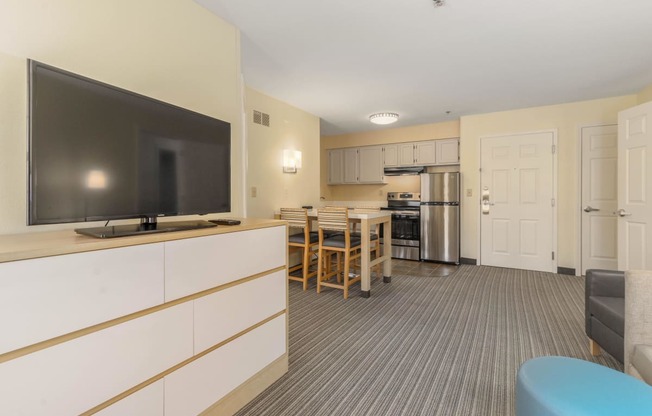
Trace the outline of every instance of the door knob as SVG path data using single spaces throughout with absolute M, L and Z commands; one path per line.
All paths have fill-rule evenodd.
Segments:
M 616 214 L 620 216 L 621 217 L 630 216 L 631 214 L 632 213 L 627 213 L 624 209 L 620 209 L 614 212 L 614 214 Z
M 587 206 L 583 208 L 584 212 L 590 213 L 591 212 L 596 211 L 600 211 L 600 209 L 594 208 L 588 205 Z

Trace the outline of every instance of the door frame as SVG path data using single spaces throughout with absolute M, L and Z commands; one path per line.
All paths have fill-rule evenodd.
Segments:
M 482 178 L 482 143 L 483 139 L 517 136 L 535 134 L 548 133 L 552 134 L 553 146 L 555 147 L 555 151 L 552 156 L 552 185 L 553 187 L 552 192 L 555 203 L 552 212 L 552 250 L 556 254 L 551 267 L 554 269 L 553 273 L 557 273 L 559 256 L 558 247 L 558 208 L 559 204 L 558 195 L 558 155 L 559 151 L 558 140 L 558 128 L 549 129 L 486 135 L 479 136 L 477 140 L 477 148 L 478 178 L 477 182 L 478 186 L 477 233 L 477 243 L 478 265 L 483 265 L 482 260 L 482 244 L 481 225 L 482 217 L 481 200 Z
M 576 250 L 576 257 L 575 264 L 577 265 L 575 275 L 581 277 L 583 268 L 582 261 L 582 190 L 582 130 L 586 128 L 610 126 L 619 124 L 617 122 L 610 122 L 602 120 L 603 121 L 578 125 L 577 130 L 576 151 L 577 157 L 577 197 L 575 210 L 576 212 L 576 231 L 577 235 Z

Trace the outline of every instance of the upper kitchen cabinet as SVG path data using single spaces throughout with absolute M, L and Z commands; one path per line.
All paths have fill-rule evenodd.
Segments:
M 420 142 L 411 142 L 398 144 L 399 166 L 419 166 L 436 165 L 436 148 L 435 141 L 422 141 Z
M 415 150 L 414 143 L 402 143 L 398 145 L 399 166 L 411 166 L 415 164 L 415 159 L 414 154 Z
M 382 147 L 383 155 L 383 163 L 384 167 L 395 167 L 399 166 L 398 151 L 398 144 L 389 144 L 391 145 L 386 145 Z
M 382 183 L 384 178 L 383 159 L 383 148 L 380 146 L 372 146 L 370 147 L 363 147 L 359 148 L 359 183 Z
M 421 142 L 416 142 L 414 150 L 415 161 L 414 165 L 420 166 L 433 165 L 437 163 L 436 156 L 436 145 L 435 141 L 423 141 Z
M 366 147 L 339 149 L 329 150 L 329 179 L 328 184 L 334 185 L 339 184 L 366 184 L 383 183 L 384 176 L 383 167 L 383 146 L 368 146 Z
M 359 169 L 358 148 L 348 148 L 343 150 L 344 154 L 343 175 L 343 183 L 347 184 L 351 184 L 358 183 Z
M 328 184 L 339 184 L 343 183 L 343 149 L 334 149 L 328 151 L 329 165 L 329 169 Z
M 446 139 L 444 140 L 436 140 L 436 164 L 439 165 L 455 164 L 459 164 L 459 139 Z

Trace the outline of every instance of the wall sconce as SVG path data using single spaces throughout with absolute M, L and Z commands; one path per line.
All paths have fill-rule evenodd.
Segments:
M 301 168 L 302 162 L 302 156 L 301 151 L 298 151 L 286 149 L 283 152 L 283 173 L 297 173 L 297 169 Z
M 90 189 L 105 189 L 107 185 L 107 178 L 104 172 L 100 170 L 90 170 L 86 177 L 86 187 Z

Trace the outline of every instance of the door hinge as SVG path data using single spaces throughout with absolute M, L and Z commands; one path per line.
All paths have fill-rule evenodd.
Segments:
M 554 251 L 550 254 L 552 254 L 552 260 L 555 260 L 555 255 Z
M 552 145 L 552 154 L 555 154 L 556 150 L 556 145 Z
M 554 207 L 555 205 L 555 200 L 553 197 L 551 200 L 551 206 Z

